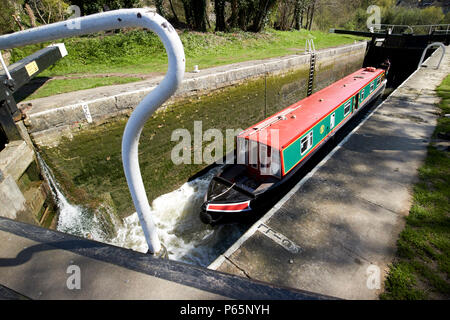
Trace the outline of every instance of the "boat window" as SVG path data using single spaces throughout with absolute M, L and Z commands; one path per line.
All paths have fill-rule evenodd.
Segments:
M 248 164 L 249 160 L 248 161 L 249 157 L 249 140 L 246 139 L 244 140 L 245 144 L 244 142 L 245 148 L 245 164 Z
M 372 82 L 370 86 L 370 91 L 371 93 L 374 89 L 374 83 Z
M 257 169 L 258 167 L 258 142 L 254 141 L 255 140 L 250 140 L 249 143 L 249 158 L 248 156 L 249 165 L 253 168 Z
M 349 113 L 351 109 L 351 100 L 350 100 L 345 104 L 344 109 L 344 117 L 349 114 Z
M 237 138 L 237 164 L 246 164 L 247 152 L 247 141 L 246 139 L 241 137 L 242 138 Z
M 272 151 L 271 158 L 271 165 L 270 170 L 271 168 L 271 173 L 273 176 L 280 177 L 281 173 L 281 168 L 280 153 L 279 151 L 275 149 L 276 150 Z
M 335 125 L 335 114 L 334 112 L 331 116 L 330 121 L 330 129 L 333 129 Z
M 310 131 L 310 133 L 306 135 L 306 136 L 302 138 L 301 143 L 301 153 L 302 155 L 308 150 L 312 147 L 313 141 L 313 131 Z
M 268 175 L 270 174 L 271 156 L 271 148 L 269 148 L 264 144 L 260 144 L 260 152 L 259 156 L 260 162 L 260 173 L 263 175 Z
M 301 154 L 303 154 L 308 148 L 308 138 L 306 135 L 301 141 Z
M 364 99 L 364 90 L 365 89 L 361 90 L 360 95 L 360 101 L 363 101 Z

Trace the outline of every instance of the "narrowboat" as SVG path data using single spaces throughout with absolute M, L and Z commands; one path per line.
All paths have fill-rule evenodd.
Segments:
M 200 218 L 203 223 L 214 225 L 221 222 L 232 220 L 236 217 L 244 217 L 256 212 L 263 207 L 268 199 L 302 167 L 312 155 L 346 123 L 363 108 L 379 97 L 386 87 L 386 70 L 372 67 L 367 67 L 359 70 L 262 121 L 241 132 L 236 138 L 236 146 L 233 163 L 225 164 L 211 181 L 201 209 Z

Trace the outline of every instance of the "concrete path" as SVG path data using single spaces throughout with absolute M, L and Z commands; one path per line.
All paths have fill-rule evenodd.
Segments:
M 348 299 L 377 299 L 382 288 L 389 265 L 394 259 L 398 236 L 404 225 L 404 220 L 411 206 L 412 188 L 417 178 L 417 170 L 425 159 L 428 145 L 436 123 L 436 104 L 439 100 L 434 91 L 450 70 L 450 47 L 447 47 L 447 53 L 439 70 L 434 69 L 442 51 L 438 49 L 426 63 L 429 67 L 423 67 L 416 72 L 347 137 L 309 174 L 303 179 L 269 212 L 261 219 L 234 245 L 214 262 L 209 268 L 281 285 Z
M 147 299 L 182 300 L 265 299 L 328 299 L 332 298 L 308 292 L 271 285 L 182 263 L 157 258 L 130 250 L 84 239 L 0 217 L 0 292 L 0 299 Z

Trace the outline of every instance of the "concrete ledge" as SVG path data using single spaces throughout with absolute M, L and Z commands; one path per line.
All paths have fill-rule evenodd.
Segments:
M 34 151 L 27 145 L 25 141 L 20 140 L 11 142 L 0 152 L 0 182 L 1 180 L 1 176 L 6 176 L 10 175 L 17 181 L 22 175 L 29 166 L 34 160 Z
M 17 218 L 17 214 L 27 209 L 25 208 L 26 201 L 14 178 L 8 174 L 0 183 L 0 216 L 7 217 L 13 219 Z
M 286 288 L 202 268 L 173 261 L 157 259 L 151 256 L 121 248 L 18 222 L 0 217 L 0 285 L 32 299 L 182 299 L 314 299 L 333 299 L 326 296 L 304 291 Z M 67 271 L 69 266 L 74 265 L 80 267 L 81 289 L 68 289 L 67 282 L 72 273 Z

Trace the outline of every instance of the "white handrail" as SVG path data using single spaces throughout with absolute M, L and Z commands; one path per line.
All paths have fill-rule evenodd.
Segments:
M 3 69 L 6 75 L 8 80 L 12 80 L 12 78 L 9 72 L 8 67 L 7 67 L 0 49 L 0 61 Z
M 122 141 L 122 157 L 125 174 L 132 197 L 150 252 L 156 255 L 162 249 L 157 233 L 157 229 L 150 212 L 150 207 L 141 176 L 138 158 L 138 146 L 139 138 L 145 123 L 155 110 L 159 107 L 175 92 L 182 81 L 185 69 L 185 56 L 181 41 L 175 29 L 162 17 L 149 9 L 122 9 L 120 10 L 110 11 L 47 25 L 22 31 L 12 34 L 0 36 L 0 49 L 7 49 L 36 43 L 108 30 L 118 29 L 126 27 L 141 27 L 149 29 L 155 32 L 164 44 L 168 57 L 168 71 L 162 82 L 144 98 L 132 113 L 126 125 Z
M 315 53 L 314 52 L 316 51 L 314 41 L 313 39 L 306 39 L 305 48 L 305 52 Z
M 441 57 L 437 66 L 436 69 L 439 69 L 441 63 L 445 54 L 446 50 L 445 46 L 443 43 L 439 42 L 436 42 L 429 44 L 424 50 L 418 65 L 417 69 L 418 69 L 422 66 L 425 55 L 429 48 L 436 46 L 440 46 L 441 47 L 443 52 L 442 53 Z

